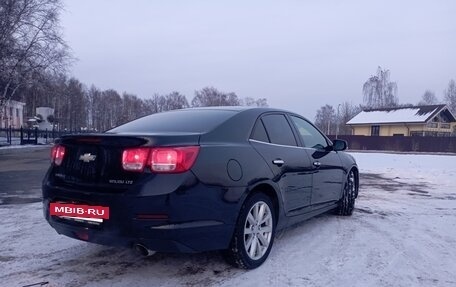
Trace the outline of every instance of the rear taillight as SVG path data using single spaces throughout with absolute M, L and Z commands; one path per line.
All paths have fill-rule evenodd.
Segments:
M 146 165 L 150 150 L 149 148 L 135 148 L 133 149 L 128 149 L 123 151 L 122 158 L 122 166 L 124 170 L 129 171 L 133 171 L 142 172 L 144 169 Z
M 62 164 L 64 156 L 65 156 L 65 147 L 60 145 L 56 145 L 52 147 L 51 152 L 51 163 L 55 164 L 55 165 L 59 166 Z
M 166 173 L 177 173 L 184 172 L 190 169 L 195 161 L 199 151 L 199 146 L 189 146 L 187 147 L 173 147 L 153 148 L 151 152 L 150 166 L 153 172 Z
M 123 150 L 122 161 L 123 170 L 130 171 L 142 172 L 146 166 L 149 166 L 152 172 L 161 173 L 179 173 L 187 171 L 191 168 L 195 161 L 199 151 L 199 146 L 189 146 L 185 147 L 171 147 L 149 148 L 140 148 Z

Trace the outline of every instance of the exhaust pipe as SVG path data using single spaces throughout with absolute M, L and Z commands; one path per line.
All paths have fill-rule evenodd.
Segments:
M 157 252 L 152 250 L 151 250 L 145 247 L 144 245 L 140 244 L 135 244 L 134 247 L 135 251 L 136 251 L 142 255 L 143 256 L 151 256 L 155 254 Z

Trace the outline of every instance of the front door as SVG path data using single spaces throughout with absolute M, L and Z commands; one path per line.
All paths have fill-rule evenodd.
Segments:
M 315 205 L 332 202 L 339 200 L 341 195 L 344 171 L 341 165 L 341 161 L 336 151 L 326 151 L 313 148 L 306 148 L 307 151 L 314 165 L 313 184 L 311 204 Z
M 316 205 L 333 202 L 340 200 L 344 178 L 344 172 L 340 158 L 337 152 L 333 151 L 329 144 L 328 140 L 320 133 L 321 132 L 306 120 L 296 116 L 290 116 L 291 119 L 301 137 L 301 141 L 307 152 L 313 167 L 313 182 L 311 202 L 312 205 Z
M 287 118 L 282 114 L 267 114 L 257 121 L 250 141 L 253 147 L 258 151 L 268 164 L 274 174 L 274 180 L 280 188 L 284 208 L 287 215 L 303 213 L 310 208 L 312 187 L 312 169 L 310 160 L 306 151 L 301 147 L 299 147 Z

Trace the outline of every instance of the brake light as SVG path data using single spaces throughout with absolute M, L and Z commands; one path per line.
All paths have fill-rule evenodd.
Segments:
M 62 164 L 65 153 L 65 147 L 60 145 L 56 145 L 52 147 L 51 152 L 51 163 L 55 164 L 55 165 L 59 166 Z
M 186 147 L 173 147 L 153 148 L 151 152 L 150 164 L 152 172 L 165 173 L 179 173 L 184 172 L 190 169 L 195 161 L 199 151 L 199 146 L 188 146 Z
M 184 147 L 170 147 L 148 148 L 133 148 L 124 150 L 122 156 L 122 168 L 127 171 L 142 172 L 147 165 L 149 166 L 152 172 L 161 173 L 179 173 L 187 171 L 191 168 L 195 161 L 199 151 L 199 146 L 188 146 Z
M 133 149 L 128 149 L 123 151 L 122 158 L 122 166 L 124 170 L 129 171 L 133 171 L 142 172 L 144 169 L 146 165 L 149 154 L 150 149 L 148 148 L 137 148 Z

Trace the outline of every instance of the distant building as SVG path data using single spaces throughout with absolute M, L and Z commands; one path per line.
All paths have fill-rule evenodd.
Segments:
M 23 112 L 25 104 L 21 102 L 10 100 L 5 102 L 6 103 L 4 107 L 3 108 L 2 115 L 0 119 L 0 127 L 3 128 L 7 128 L 11 126 L 13 128 L 19 128 L 24 125 L 23 118 Z
M 456 119 L 446 105 L 429 105 L 425 106 L 420 106 L 393 108 L 373 109 L 363 110 L 349 121 L 346 124 L 352 128 L 352 135 L 375 136 L 447 136 L 456 135 Z

